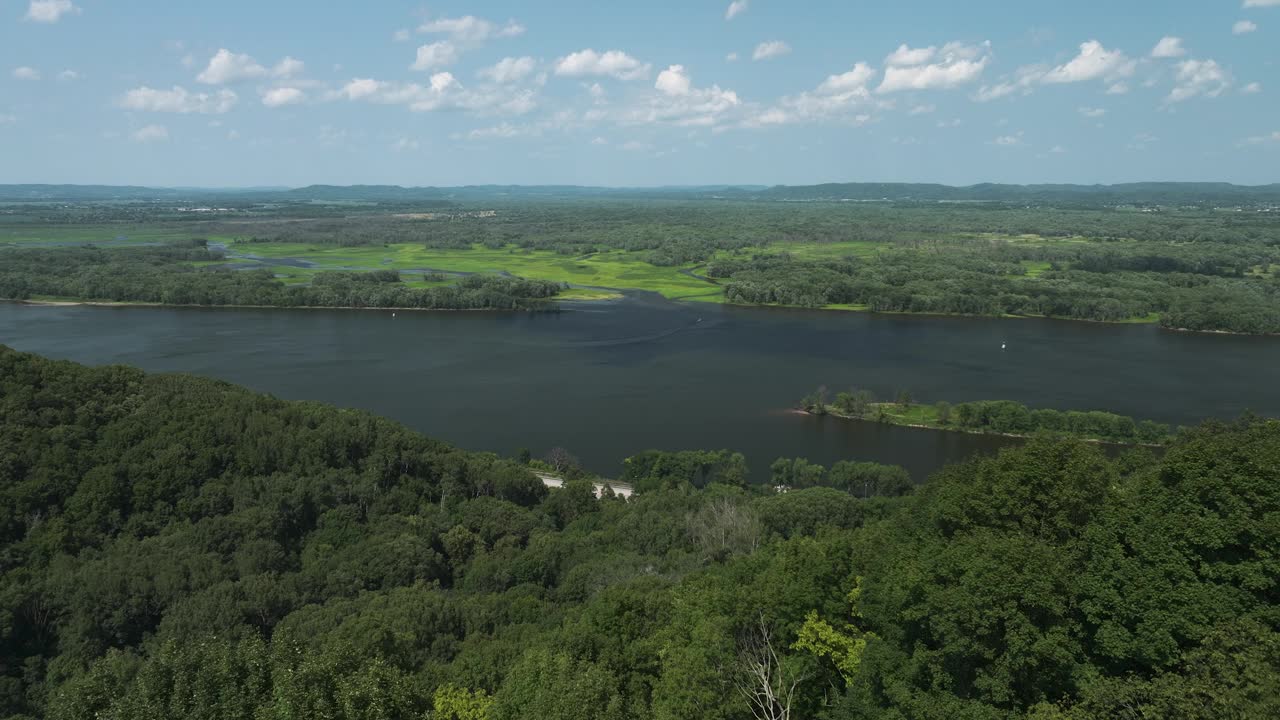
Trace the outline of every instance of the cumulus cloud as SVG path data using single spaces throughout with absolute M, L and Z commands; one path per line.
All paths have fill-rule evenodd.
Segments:
M 670 95 L 688 95 L 691 88 L 691 80 L 682 65 L 672 65 L 659 74 L 655 83 L 655 88 L 665 94 Z
M 739 58 L 739 54 L 736 52 L 731 52 L 726 55 L 726 62 L 736 62 Z
M 302 90 L 292 87 L 281 87 L 268 90 L 262 94 L 262 104 L 268 107 L 279 107 L 301 103 L 306 100 L 306 95 Z
M 1236 35 L 1241 35 L 1251 33 L 1257 30 L 1258 26 L 1254 22 L 1247 20 L 1240 20 L 1233 25 L 1232 32 Z
M 993 85 L 980 87 L 974 96 L 974 101 L 985 102 L 995 100 L 1018 93 L 1026 94 L 1031 92 L 1034 87 L 1041 82 L 1048 70 L 1044 66 L 1032 66 L 1020 67 L 1012 77 L 1008 77 Z
M 563 76 L 611 76 L 619 79 L 628 80 L 639 78 L 648 74 L 650 66 L 641 62 L 622 51 L 614 50 L 598 53 L 593 49 L 588 48 L 568 55 L 558 61 L 555 67 L 555 74 Z
M 26 14 L 24 18 L 29 21 L 45 23 L 55 23 L 68 14 L 79 14 L 82 10 L 69 0 L 31 0 Z
M 1246 94 L 1255 94 L 1261 92 L 1262 88 L 1261 84 L 1258 82 L 1251 82 L 1241 88 L 1241 93 Z
M 777 40 L 763 42 L 756 46 L 753 52 L 752 59 L 758 61 L 783 56 L 791 52 L 791 48 L 787 43 Z
M 1244 0 L 1243 7 L 1247 8 L 1258 7 L 1269 7 L 1280 6 L 1280 0 Z
M 885 107 L 886 103 L 874 99 L 869 86 L 877 72 L 867 64 L 859 61 L 847 72 L 830 75 L 812 91 L 782 98 L 777 105 L 755 113 L 744 124 L 749 127 L 762 127 L 796 123 L 832 121 L 839 122 L 849 122 L 860 125 L 870 121 L 872 111 Z
M 479 76 L 501 84 L 517 82 L 531 74 L 536 68 L 536 61 L 531 57 L 506 57 L 494 65 L 479 71 Z
M 417 50 L 415 62 L 411 65 L 410 69 L 420 71 L 428 71 L 453 64 L 458 58 L 458 52 L 456 47 L 453 43 L 446 41 L 441 41 L 420 46 Z
M 1106 90 L 1106 94 L 1111 95 L 1123 95 L 1129 93 L 1129 87 L 1127 83 L 1123 82 L 1115 82 L 1108 86 Z
M 936 106 L 931 104 L 927 104 L 923 105 L 918 105 L 913 107 L 909 110 L 908 115 L 915 116 L 932 113 L 936 110 Z
M 1185 56 L 1186 51 L 1182 44 L 1182 38 L 1171 36 L 1165 36 L 1155 45 L 1150 54 L 1154 58 L 1173 58 Z
M 233 53 L 227 49 L 223 48 L 217 51 L 206 67 L 197 77 L 197 81 L 205 84 L 220 85 L 262 77 L 268 74 L 267 69 L 258 63 L 249 55 Z
M 287 56 L 273 67 L 271 73 L 273 77 L 284 79 L 291 78 L 301 74 L 305 68 L 305 64 L 301 61 L 289 56 Z
M 1107 50 L 1099 41 L 1091 40 L 1081 44 L 1079 54 L 1070 61 L 1049 71 L 1042 80 L 1046 83 L 1070 83 L 1086 81 L 1101 78 L 1126 77 L 1132 74 L 1136 66 L 1136 62 L 1129 58 L 1121 51 Z
M 904 45 L 887 58 L 883 79 L 876 92 L 885 93 L 906 90 L 944 89 L 956 87 L 977 80 L 990 60 L 990 42 L 974 46 L 953 41 L 936 50 L 930 48 L 914 50 Z
M 1213 60 L 1200 60 L 1191 59 L 1178 63 L 1174 87 L 1167 98 L 1170 103 L 1180 102 L 1197 97 L 1217 97 L 1229 88 L 1232 82 L 1230 74 Z
M 923 64 L 931 60 L 937 54 L 937 48 L 933 46 L 922 48 L 912 48 L 904 43 L 896 50 L 885 58 L 885 64 L 895 66 L 913 66 Z
M 169 137 L 169 132 L 165 126 L 156 124 L 152 124 L 141 128 L 132 133 L 130 137 L 134 142 L 143 143 L 168 141 Z
M 456 18 L 440 18 L 426 22 L 418 28 L 418 32 L 426 34 L 446 34 L 455 42 L 467 45 L 479 45 L 493 38 L 503 38 L 519 36 L 525 32 L 525 27 L 511 19 L 503 26 L 487 20 L 468 15 Z
M 61 71 L 58 75 L 58 79 L 64 81 L 71 81 L 79 79 L 80 75 L 77 71 L 69 69 Z
M 467 110 L 482 114 L 522 115 L 533 110 L 537 106 L 535 93 L 528 90 L 512 92 L 510 88 L 493 87 L 476 90 L 465 88 L 450 72 L 438 72 L 431 76 L 426 84 L 385 82 L 370 78 L 355 78 L 340 89 L 329 94 L 326 99 L 341 99 L 391 105 L 406 105 L 414 112 L 426 112 L 442 109 Z
M 129 91 L 119 99 L 119 105 L 126 109 L 153 112 L 162 112 L 184 114 L 223 114 L 232 109 L 238 100 L 237 94 L 225 88 L 213 94 L 205 93 L 193 93 L 180 86 L 175 86 L 170 90 L 155 89 L 144 86 Z
M 729 5 L 724 16 L 726 20 L 731 20 L 744 12 L 748 9 L 748 0 L 734 0 Z
M 1107 111 L 1103 108 L 1079 107 L 1078 112 L 1085 117 L 1090 118 L 1099 118 L 1105 115 Z
M 39 80 L 41 76 L 40 71 L 28 66 L 21 66 L 14 69 L 11 74 L 13 78 L 20 80 L 32 81 Z

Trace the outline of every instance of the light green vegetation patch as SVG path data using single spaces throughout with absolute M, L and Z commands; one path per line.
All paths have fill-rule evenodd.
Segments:
M 1022 261 L 1022 264 L 1025 269 L 1025 276 L 1031 278 L 1039 277 L 1045 272 L 1051 269 L 1051 263 L 1040 261 Z
M 645 290 L 657 292 L 669 298 L 718 299 L 722 292 L 712 284 L 680 272 L 697 266 L 665 267 L 655 266 L 643 260 L 641 254 L 620 250 L 614 250 L 577 257 L 568 257 L 550 251 L 525 249 L 512 246 L 496 249 L 476 245 L 469 249 L 429 248 L 414 244 L 349 247 L 280 243 L 235 243 L 228 248 L 235 254 L 264 258 L 306 260 L 320 269 L 372 270 L 377 269 L 418 270 L 470 273 L 506 273 L 531 279 L 546 280 L 600 288 Z

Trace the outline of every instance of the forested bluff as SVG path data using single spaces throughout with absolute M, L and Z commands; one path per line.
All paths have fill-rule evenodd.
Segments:
M 1160 457 L 1140 448 L 1112 459 L 1088 442 L 1046 438 L 942 470 L 913 491 L 892 481 L 880 497 L 859 483 L 778 491 L 745 483 L 741 457 L 731 452 L 641 454 L 625 465 L 636 496 L 596 500 L 586 479 L 549 492 L 521 461 L 460 450 L 364 412 L 279 400 L 217 381 L 117 367 L 89 368 L 0 348 L 0 717 L 64 719 L 647 718 L 1264 718 L 1280 716 L 1280 422 L 1253 418 L 1203 425 L 1180 434 Z

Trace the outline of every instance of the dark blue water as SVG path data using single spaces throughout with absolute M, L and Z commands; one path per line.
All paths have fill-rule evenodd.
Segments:
M 179 371 L 217 377 L 285 398 L 317 400 L 371 410 L 463 447 L 509 454 L 524 446 L 539 454 L 554 446 L 566 447 L 597 473 L 616 474 L 624 457 L 644 449 L 730 448 L 743 451 L 758 473 L 779 456 L 802 456 L 824 464 L 847 458 L 903 464 L 919 479 L 948 462 L 1005 446 L 1010 440 L 815 418 L 786 412 L 800 397 L 822 383 L 836 391 L 857 385 L 888 399 L 907 389 L 918 401 L 1004 399 L 1058 409 L 1100 409 L 1177 424 L 1190 424 L 1207 417 L 1232 418 L 1247 410 L 1280 415 L 1280 339 L 1174 333 L 1139 325 L 1108 325 L 1059 321 L 913 317 L 678 304 L 635 297 L 620 302 L 569 304 L 558 314 L 436 313 L 357 311 L 42 307 L 0 304 L 0 342 L 14 348 L 91 364 L 124 363 L 155 371 Z

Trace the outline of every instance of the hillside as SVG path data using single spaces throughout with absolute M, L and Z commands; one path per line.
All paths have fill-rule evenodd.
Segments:
M 750 693 L 771 689 L 791 705 L 769 704 L 772 718 L 913 718 L 1276 717 L 1280 702 L 1280 423 L 1252 419 L 1185 432 L 1159 460 L 1143 450 L 1113 460 L 1085 443 L 1039 439 L 1015 450 L 947 469 L 908 497 L 862 499 L 828 486 L 784 493 L 744 485 L 740 456 L 723 453 L 647 453 L 628 461 L 625 479 L 638 489 L 632 500 L 595 499 L 588 482 L 549 492 L 522 463 L 456 449 L 365 413 L 279 400 L 213 380 L 57 362 L 0 347 L 0 716 L 16 718 L 643 718 L 750 718 Z

